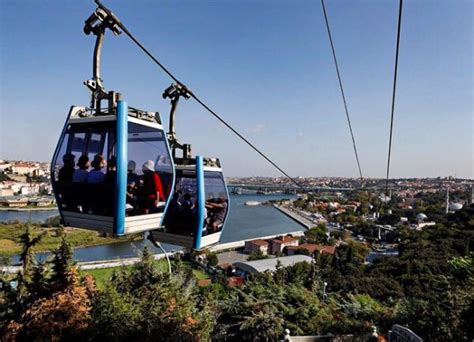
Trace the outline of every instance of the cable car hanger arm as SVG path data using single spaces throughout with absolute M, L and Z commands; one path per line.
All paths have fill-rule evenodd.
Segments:
M 261 151 L 247 139 L 243 136 L 208 106 L 182 83 L 157 59 L 135 38 L 125 26 L 106 6 L 102 4 L 100 0 L 94 0 L 98 7 L 106 13 L 109 17 L 113 19 L 115 23 L 145 54 L 149 57 L 171 78 L 188 94 L 193 98 L 204 108 L 248 145 L 262 157 L 286 177 L 293 183 L 307 193 L 307 190 L 274 162 Z
M 96 110 L 96 115 L 100 115 L 101 105 L 101 100 L 109 100 L 109 111 L 114 104 L 115 104 L 118 94 L 113 92 L 107 93 L 104 87 L 100 74 L 101 53 L 106 29 L 110 29 L 115 35 L 121 34 L 120 28 L 117 24 L 114 16 L 109 15 L 107 12 L 100 8 L 97 8 L 95 12 L 86 20 L 83 30 L 86 35 L 93 34 L 96 36 L 96 40 L 93 59 L 93 78 L 84 82 L 84 83 L 92 93 L 91 100 L 91 108 Z

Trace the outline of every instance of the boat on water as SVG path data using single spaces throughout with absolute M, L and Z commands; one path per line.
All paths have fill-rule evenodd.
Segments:
M 244 203 L 247 206 L 256 206 L 261 204 L 260 202 L 256 201 L 248 201 Z

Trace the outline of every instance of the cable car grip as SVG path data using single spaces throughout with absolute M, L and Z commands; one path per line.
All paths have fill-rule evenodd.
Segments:
M 179 100 L 181 96 L 188 100 L 191 96 L 191 94 L 187 87 L 180 83 L 172 83 L 169 87 L 165 89 L 162 95 L 163 99 L 170 98 L 171 107 L 169 117 L 169 127 L 168 138 L 170 146 L 172 150 L 172 156 L 174 160 L 176 157 L 176 149 L 180 149 L 182 151 L 182 155 L 183 159 L 191 158 L 191 145 L 187 144 L 180 144 L 178 141 L 175 129 L 175 115 Z
M 103 82 L 100 76 L 100 66 L 101 54 L 106 28 L 112 31 L 114 35 L 119 35 L 121 32 L 119 21 L 114 15 L 110 15 L 109 13 L 99 6 L 89 17 L 85 22 L 83 30 L 86 35 L 93 34 L 96 36 L 96 40 L 93 59 L 93 78 L 84 82 L 88 89 L 92 92 L 91 99 L 91 109 L 95 110 L 95 115 L 100 115 L 101 105 L 101 100 L 109 100 L 109 110 L 111 106 L 110 101 L 111 99 L 115 103 L 113 94 L 107 93 L 104 87 Z

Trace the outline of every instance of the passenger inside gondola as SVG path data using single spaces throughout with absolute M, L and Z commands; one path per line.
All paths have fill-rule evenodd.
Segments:
M 62 182 L 66 182 L 70 183 L 73 179 L 73 175 L 75 171 L 75 157 L 72 153 L 68 153 L 63 156 L 62 161 L 63 159 L 63 167 L 59 170 L 58 175 L 58 180 Z
M 163 224 L 167 229 L 168 232 L 177 234 L 192 235 L 196 224 L 197 214 L 196 210 L 197 206 L 191 193 L 187 192 L 183 195 L 181 190 L 177 190 L 174 195 L 169 207 Z
M 181 190 L 177 190 L 171 201 L 169 205 L 169 211 L 170 215 L 174 216 L 178 214 L 181 210 L 182 203 L 181 202 L 182 191 Z
M 87 182 L 92 184 L 103 183 L 105 178 L 105 174 L 103 170 L 102 170 L 106 165 L 105 161 L 102 155 L 96 154 L 94 157 L 94 159 L 91 164 L 93 170 L 90 171 L 87 178 Z
M 136 174 L 136 163 L 134 160 L 130 160 L 128 163 L 127 168 L 127 184 L 135 184 L 135 186 L 137 185 L 140 177 Z
M 79 159 L 77 165 L 79 168 L 74 171 L 72 181 L 75 183 L 85 183 L 87 182 L 89 171 L 88 173 L 89 165 L 89 159 L 86 155 L 82 155 Z
M 136 168 L 136 161 L 130 160 L 127 166 L 127 182 L 126 205 L 126 212 L 128 216 L 136 215 L 138 213 L 137 208 L 138 210 L 138 202 L 137 191 L 140 178 L 135 172 Z
M 108 184 L 114 184 L 116 177 L 117 171 L 116 164 L 116 160 L 115 156 L 114 156 L 109 159 L 107 167 L 107 172 L 105 175 L 105 183 Z
M 154 169 L 155 165 L 152 160 L 149 160 L 144 163 L 142 167 L 143 175 L 140 180 L 138 186 L 137 192 L 138 196 L 138 205 L 140 209 L 141 214 L 146 214 L 155 213 L 159 212 L 158 207 L 160 201 L 165 201 L 165 198 L 161 181 L 159 174 Z
M 206 208 L 208 213 L 206 221 L 209 229 L 208 233 L 210 234 L 218 232 L 222 228 L 227 211 L 227 206 L 228 208 L 227 202 L 224 198 L 220 197 L 219 198 L 206 201 Z

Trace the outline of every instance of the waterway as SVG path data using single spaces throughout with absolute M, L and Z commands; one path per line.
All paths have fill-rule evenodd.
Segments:
M 229 216 L 227 221 L 220 241 L 223 243 L 289 232 L 293 231 L 304 230 L 305 228 L 270 205 L 247 206 L 243 203 L 247 201 L 253 201 L 264 202 L 273 199 L 293 198 L 293 195 L 266 195 L 245 194 L 241 195 L 231 195 Z M 106 260 L 118 258 L 123 258 L 137 256 L 143 248 L 144 244 L 150 244 L 145 241 L 137 241 L 133 242 L 126 242 L 81 248 L 74 249 L 74 260 L 81 261 Z M 18 212 L 0 211 L 0 221 L 6 221 L 17 220 L 22 222 L 31 221 L 40 222 L 52 216 L 58 215 L 58 212 L 52 211 L 22 212 Z M 168 245 L 163 245 L 164 249 L 168 251 L 179 248 L 178 246 Z M 12 257 L 12 264 L 18 263 L 18 256 Z M 38 258 L 43 259 L 48 255 L 44 253 L 39 253 Z M 156 249 L 156 253 L 161 252 Z

